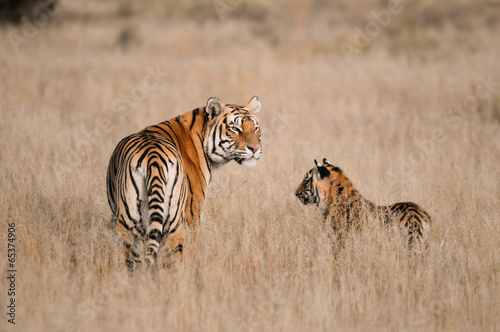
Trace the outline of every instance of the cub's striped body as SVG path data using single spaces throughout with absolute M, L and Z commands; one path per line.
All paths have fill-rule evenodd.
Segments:
M 145 259 L 151 264 L 155 262 L 161 246 L 166 258 L 176 252 L 182 252 L 184 224 L 196 228 L 200 222 L 206 191 L 211 178 L 211 170 L 232 160 L 251 166 L 261 157 L 262 151 L 259 125 L 255 115 L 259 112 L 261 105 L 256 96 L 246 106 L 226 105 L 216 98 L 209 98 L 206 107 L 198 108 L 175 118 L 147 128 L 122 140 L 117 146 L 110 159 L 107 175 L 107 191 L 109 204 L 123 236 L 127 262 L 132 269 L 141 264 L 144 256 L 144 243 L 146 247 Z
M 333 166 L 328 160 L 324 159 L 322 165 L 315 160 L 316 166 L 307 173 L 295 193 L 299 200 L 304 204 L 314 203 L 321 208 L 326 221 L 330 222 L 335 232 L 339 234 L 352 227 L 359 227 L 360 218 L 367 214 L 381 217 L 385 224 L 397 222 L 408 229 L 408 242 L 410 247 L 416 242 L 421 243 L 428 235 L 431 223 L 431 218 L 420 206 L 411 202 L 396 203 L 388 206 L 379 206 L 366 199 L 357 191 L 352 182 L 348 179 L 340 168 Z

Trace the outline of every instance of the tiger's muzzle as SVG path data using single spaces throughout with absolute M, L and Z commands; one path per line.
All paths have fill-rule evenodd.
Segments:
M 262 148 L 259 144 L 259 146 L 247 146 L 244 151 L 241 152 L 235 159 L 238 163 L 243 165 L 250 166 L 254 166 L 258 160 L 259 160 L 262 155 Z

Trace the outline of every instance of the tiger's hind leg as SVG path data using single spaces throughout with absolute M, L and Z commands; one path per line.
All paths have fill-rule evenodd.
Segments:
M 425 246 L 430 227 L 430 216 L 418 205 L 412 202 L 402 202 L 400 203 L 396 203 L 390 206 L 389 209 L 392 215 L 399 220 L 400 225 L 404 227 L 407 233 L 408 247 L 409 251 L 421 251 Z
M 161 255 L 159 259 L 163 268 L 171 269 L 175 270 L 178 265 L 182 262 L 184 245 L 184 223 L 181 223 L 176 230 L 172 233 L 165 236 L 162 242 L 162 248 Z
M 422 234 L 421 223 L 419 219 L 414 215 L 410 215 L 406 218 L 405 225 L 405 226 L 408 230 L 408 246 L 410 250 L 414 249 L 416 245 L 419 245 L 422 241 Z
M 421 209 L 422 208 L 417 207 L 411 214 L 407 215 L 404 221 L 404 224 L 408 231 L 408 245 L 409 251 L 415 254 L 419 253 L 423 254 L 426 250 L 428 246 L 428 236 L 430 225 L 430 218 L 426 212 Z
M 139 231 L 135 226 L 130 229 L 128 228 L 121 222 L 118 219 L 114 218 L 116 221 L 118 230 L 119 230 L 123 244 L 123 248 L 121 251 L 122 257 L 121 261 L 125 261 L 127 266 L 131 271 L 134 270 L 142 268 L 142 256 L 144 248 L 143 243 L 143 232 Z

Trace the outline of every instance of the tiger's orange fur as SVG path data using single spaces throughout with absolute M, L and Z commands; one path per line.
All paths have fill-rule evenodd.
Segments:
M 123 237 L 127 262 L 132 269 L 142 264 L 143 255 L 149 264 L 154 264 L 161 247 L 166 249 L 165 257 L 169 257 L 176 252 L 183 252 L 183 227 L 197 228 L 200 222 L 204 202 L 212 170 L 232 160 L 251 166 L 260 158 L 262 153 L 260 128 L 255 114 L 259 112 L 261 105 L 257 97 L 253 97 L 247 105 L 241 106 L 222 103 L 218 98 L 210 98 L 205 107 L 201 107 L 172 119 L 144 129 L 123 139 L 117 146 L 110 159 L 107 176 L 107 190 L 109 204 Z
M 302 204 L 315 204 L 322 210 L 325 220 L 331 224 L 335 233 L 339 234 L 352 227 L 360 227 L 360 220 L 365 214 L 380 217 L 387 224 L 397 222 L 408 230 L 408 242 L 410 247 L 417 242 L 422 243 L 428 236 L 431 224 L 431 216 L 416 204 L 411 202 L 403 202 L 385 206 L 376 205 L 362 196 L 341 169 L 333 165 L 325 158 L 322 165 L 315 160 L 315 167 L 307 172 L 302 182 L 297 189 L 295 194 Z

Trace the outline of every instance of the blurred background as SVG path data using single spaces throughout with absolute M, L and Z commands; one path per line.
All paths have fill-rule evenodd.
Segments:
M 374 49 L 382 46 L 392 54 L 434 50 L 442 56 L 447 55 L 440 40 L 447 37 L 447 47 L 456 46 L 468 39 L 470 33 L 482 31 L 495 31 L 499 23 L 499 4 L 497 0 L 459 1 L 441 2 L 429 0 L 361 0 L 357 1 L 337 0 L 319 0 L 263 1 L 227 0 L 197 1 L 193 0 L 171 1 L 148 0 L 142 1 L 111 0 L 82 2 L 67 0 L 23 0 L 15 1 L 1 0 L 0 5 L 0 20 L 6 24 L 19 25 L 30 21 L 38 29 L 50 25 L 60 27 L 64 24 L 72 25 L 84 22 L 95 27 L 113 27 L 117 30 L 114 40 L 109 40 L 110 45 L 126 49 L 132 45 L 135 50 L 141 43 L 143 48 L 152 47 L 148 28 L 155 24 L 171 27 L 180 26 L 198 27 L 200 34 L 207 33 L 217 34 L 218 30 L 232 30 L 235 34 L 222 39 L 226 42 L 260 41 L 271 47 L 298 47 L 307 54 L 318 54 L 329 55 L 341 52 L 340 44 L 352 42 L 356 28 L 378 41 L 366 48 Z M 471 51 L 479 46 L 480 40 L 474 45 L 470 45 Z

